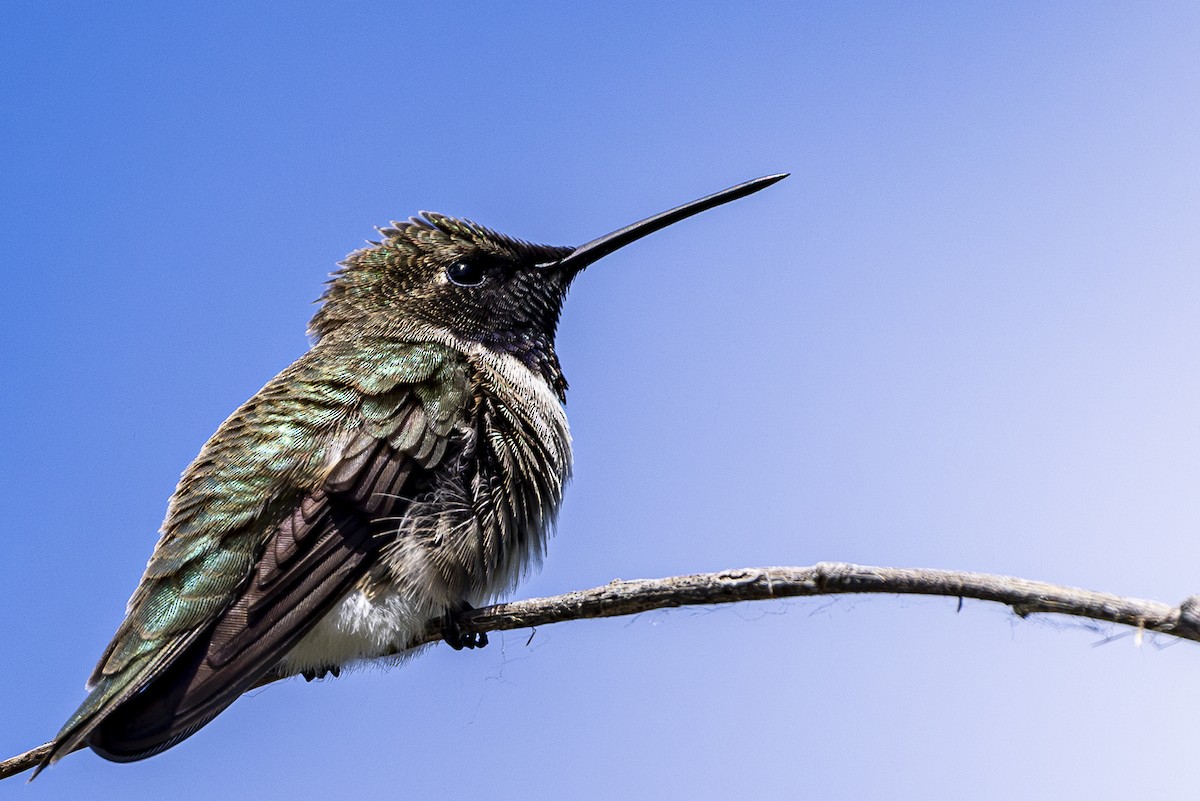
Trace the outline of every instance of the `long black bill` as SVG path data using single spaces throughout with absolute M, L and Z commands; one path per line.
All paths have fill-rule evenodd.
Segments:
M 626 226 L 578 247 L 562 259 L 538 266 L 545 268 L 578 270 L 641 238 L 693 215 L 754 193 L 788 177 L 788 172 L 753 179 Z

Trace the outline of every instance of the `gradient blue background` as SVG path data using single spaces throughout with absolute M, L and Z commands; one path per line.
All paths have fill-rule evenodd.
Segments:
M 1200 588 L 1200 7 L 1195 4 L 593 4 L 192 4 L 8 3 L 0 13 L 3 419 L 0 598 L 0 752 L 12 754 L 47 740 L 71 711 L 142 570 L 177 475 L 229 411 L 306 349 L 304 328 L 327 273 L 381 223 L 432 208 L 538 241 L 575 244 L 645 215 L 763 173 L 792 171 L 782 185 L 656 235 L 590 269 L 569 298 L 560 335 L 577 456 L 576 475 L 545 565 L 517 594 L 546 595 L 634 577 L 830 559 L 994 571 L 1175 602 Z M 0 796 L 26 799 L 807 797 L 972 798 L 1189 798 L 1200 792 L 1200 649 L 1129 636 L 1095 647 L 1116 630 L 1054 620 L 1021 621 L 1000 607 L 948 600 L 880 597 L 786 602 L 658 613 L 505 634 L 480 654 L 437 649 L 402 669 L 275 686 L 244 699 L 180 748 L 127 767 L 77 753 L 29 787 L 9 780 Z

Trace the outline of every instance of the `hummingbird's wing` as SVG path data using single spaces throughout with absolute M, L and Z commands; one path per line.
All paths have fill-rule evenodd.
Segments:
M 132 761 L 158 753 L 197 731 L 271 669 L 364 574 L 374 560 L 381 518 L 400 514 L 413 496 L 425 491 L 429 470 L 443 461 L 470 404 L 470 377 L 460 355 L 442 346 L 389 341 L 344 343 L 328 337 L 249 400 L 223 424 L 183 476 L 171 502 L 161 538 L 121 626 L 89 682 L 91 694 L 59 733 L 44 766 L 86 743 L 110 759 Z

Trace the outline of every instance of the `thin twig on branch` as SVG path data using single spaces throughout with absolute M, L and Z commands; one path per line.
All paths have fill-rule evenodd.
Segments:
M 1191 596 L 1177 606 L 1007 576 L 936 569 L 875 567 L 825 561 L 810 567 L 745 568 L 657 579 L 617 580 L 601 587 L 554 596 L 493 605 L 465 612 L 458 621 L 462 633 L 476 633 L 534 627 L 573 620 L 631 615 L 655 609 L 808 596 L 848 594 L 912 594 L 968 598 L 1006 604 L 1019 616 L 1053 613 L 1115 623 L 1200 642 L 1200 596 Z M 0 763 L 0 780 L 34 767 L 48 752 L 51 744 L 46 744 Z M 441 640 L 440 621 L 430 624 L 422 638 L 412 647 Z M 271 683 L 283 677 L 267 675 L 257 686 Z

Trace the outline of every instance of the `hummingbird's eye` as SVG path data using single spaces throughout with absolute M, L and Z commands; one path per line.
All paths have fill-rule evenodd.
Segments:
M 473 261 L 460 260 L 453 263 L 446 269 L 446 275 L 452 282 L 460 286 L 477 286 L 483 282 L 486 277 L 486 271 L 480 263 Z

